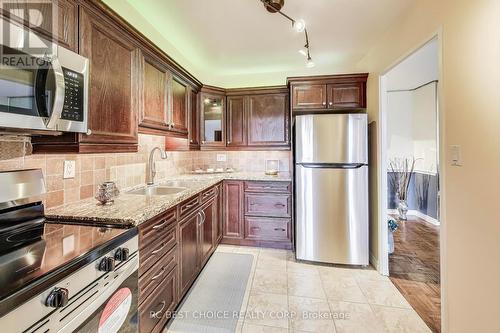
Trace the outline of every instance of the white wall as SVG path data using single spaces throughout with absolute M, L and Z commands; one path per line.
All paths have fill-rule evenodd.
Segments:
M 437 154 L 437 112 L 436 83 L 432 83 L 414 90 L 408 91 L 394 91 L 388 93 L 387 128 L 387 141 L 388 149 L 387 153 L 388 161 L 397 158 L 410 158 L 414 157 L 418 160 L 415 167 L 415 171 L 425 173 L 436 174 L 438 165 Z
M 444 185 L 441 189 L 441 229 L 441 248 L 444 258 L 441 266 L 444 303 L 443 333 L 500 332 L 500 224 L 500 211 L 497 207 L 500 200 L 500 129 L 500 0 L 417 0 L 408 12 L 379 41 L 359 64 L 358 70 L 370 72 L 367 87 L 368 117 L 379 127 L 379 78 L 402 59 L 438 33 L 440 38 L 441 71 L 439 89 L 441 100 L 439 112 L 443 121 L 441 151 L 442 172 L 440 178 Z M 378 224 L 378 207 L 377 184 L 372 182 L 371 193 L 372 223 Z M 460 145 L 462 153 L 462 167 L 452 166 L 450 145 Z M 373 174 L 378 174 L 380 161 L 375 159 L 371 166 Z M 378 247 L 376 243 L 372 243 L 371 248 L 376 257 Z M 372 141 L 376 144 L 380 139 L 375 136 Z M 379 230 L 372 226 L 371 230 Z

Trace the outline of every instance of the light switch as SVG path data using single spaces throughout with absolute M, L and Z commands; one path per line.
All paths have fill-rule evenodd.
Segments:
M 65 160 L 64 163 L 63 179 L 74 178 L 75 176 L 76 163 L 75 160 Z
M 217 157 L 217 162 L 226 162 L 227 160 L 227 155 L 225 154 L 217 154 L 216 159 Z
M 461 146 L 457 145 L 452 145 L 450 146 L 451 150 L 451 165 L 454 166 L 462 166 L 461 153 Z

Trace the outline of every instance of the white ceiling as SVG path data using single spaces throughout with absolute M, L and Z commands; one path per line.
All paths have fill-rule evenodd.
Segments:
M 306 22 L 310 37 L 311 53 L 316 66 L 313 70 L 305 68 L 305 58 L 297 52 L 304 44 L 304 35 L 293 31 L 289 22 L 278 14 L 268 13 L 259 0 L 126 0 L 145 20 L 176 48 L 179 54 L 187 59 L 177 59 L 181 64 L 186 63 L 194 75 L 200 74 L 202 81 L 212 84 L 227 85 L 244 85 L 245 77 L 252 78 L 253 83 L 257 83 L 259 75 L 282 85 L 287 76 L 313 74 L 328 74 L 353 71 L 358 61 L 365 55 L 378 39 L 416 0 L 286 0 L 283 11 L 295 19 L 303 18 Z M 116 0 L 105 0 L 112 7 Z M 115 8 L 124 18 L 128 15 Z

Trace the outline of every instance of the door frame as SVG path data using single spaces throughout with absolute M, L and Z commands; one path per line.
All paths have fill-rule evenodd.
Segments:
M 378 202 L 378 265 L 377 269 L 380 274 L 388 276 L 389 270 L 388 235 L 386 221 L 388 212 L 387 203 L 388 188 L 387 187 L 387 109 L 387 74 L 406 59 L 432 40 L 437 39 L 438 49 L 438 92 L 437 96 L 438 130 L 438 148 L 439 160 L 438 167 L 440 196 L 439 194 L 440 203 L 438 209 L 440 220 L 440 274 L 441 296 L 441 326 L 442 332 L 447 332 L 448 322 L 447 311 L 446 274 L 447 270 L 446 233 L 447 229 L 445 204 L 446 200 L 445 185 L 446 181 L 445 164 L 445 127 L 443 87 L 443 33 L 442 27 L 426 38 L 380 73 L 379 78 L 379 110 L 377 135 L 379 139 L 377 145 L 377 157 L 379 161 L 379 168 L 377 174 L 378 182 L 377 194 L 379 199 Z

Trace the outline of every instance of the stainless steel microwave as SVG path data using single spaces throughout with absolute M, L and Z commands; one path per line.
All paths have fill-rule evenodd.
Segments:
M 16 24 L 0 20 L 1 29 L 0 34 L 0 129 L 34 132 L 43 131 L 72 132 L 88 133 L 88 98 L 89 60 L 78 54 L 48 41 L 36 34 Z

